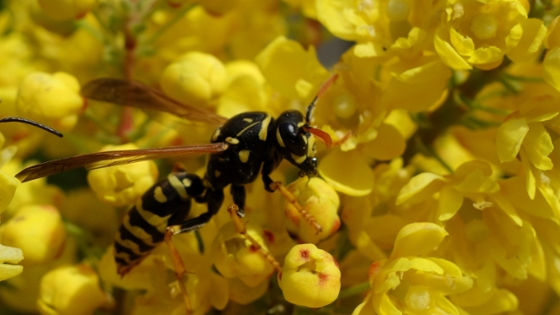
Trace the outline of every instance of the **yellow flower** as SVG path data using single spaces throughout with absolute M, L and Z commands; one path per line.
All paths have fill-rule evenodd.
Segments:
M 226 85 L 227 79 L 227 73 L 223 64 L 217 58 L 212 55 L 199 52 L 190 52 L 178 58 L 178 60 L 166 67 L 160 80 L 160 83 L 165 93 L 173 98 L 191 105 L 203 105 L 207 106 L 210 102 L 222 93 Z
M 76 78 L 68 73 L 58 72 L 52 75 L 40 72 L 36 72 L 27 76 L 20 85 L 16 104 L 18 111 L 22 115 L 46 124 L 58 130 L 64 131 L 72 129 L 77 122 L 78 115 L 82 110 L 85 102 L 79 94 L 80 87 Z
M 465 198 L 471 199 L 477 208 L 484 209 L 488 198 L 492 200 L 493 194 L 499 191 L 499 186 L 494 178 L 492 178 L 492 169 L 488 163 L 481 161 L 473 161 L 464 163 L 456 170 L 455 174 L 447 176 L 442 176 L 431 173 L 422 173 L 412 178 L 407 185 L 402 188 L 395 204 L 400 205 L 406 203 L 414 204 L 432 198 L 435 193 L 438 193 L 438 203 L 435 209 L 437 219 L 444 221 L 448 220 L 454 216 L 461 207 Z M 520 224 L 520 219 L 516 214 L 512 213 L 512 219 Z
M 319 174 L 337 191 L 353 196 L 363 196 L 368 194 L 372 191 L 374 182 L 373 173 L 364 158 L 355 150 L 343 152 L 339 150 L 335 150 L 321 160 L 318 167 Z
M 319 0 L 316 5 L 317 19 L 333 34 L 343 39 L 357 42 L 353 52 L 359 57 L 369 57 L 386 58 L 396 54 L 407 57 L 417 55 L 428 43 L 432 36 L 433 31 L 439 19 L 444 1 L 418 1 L 396 0 L 346 2 L 338 0 Z
M 157 167 L 153 161 L 145 161 L 137 163 L 121 165 L 113 167 L 92 170 L 88 174 L 88 183 L 99 199 L 109 204 L 117 206 L 130 205 L 136 202 L 143 193 L 156 182 L 158 175 Z M 130 144 L 118 146 L 105 146 L 101 151 L 116 150 L 126 150 L 137 149 L 136 145 Z
M 18 248 L 10 247 L 0 244 L 0 282 L 18 275 L 23 272 L 23 266 L 17 264 L 24 258 L 22 250 Z
M 244 305 L 248 305 L 261 297 L 265 294 L 269 287 L 269 281 L 261 281 L 258 285 L 254 286 L 249 286 L 239 278 L 227 278 L 230 296 L 229 297 L 233 302 Z
M 397 62 L 389 62 L 385 63 L 390 81 L 386 83 L 387 87 L 382 96 L 382 102 L 386 102 L 387 109 L 404 109 L 410 112 L 418 112 L 428 110 L 441 103 L 447 95 L 448 82 L 451 77 L 451 70 L 444 63 L 432 57 L 424 57 L 411 60 L 401 60 Z M 407 91 L 405 94 L 401 91 Z
M 462 0 L 448 0 L 445 9 L 445 16 L 444 21 L 438 29 L 434 39 L 435 49 L 444 63 L 455 70 L 465 70 L 470 69 L 474 66 L 485 70 L 494 68 L 500 65 L 506 54 L 516 61 L 523 61 L 530 58 L 536 52 L 535 48 L 540 45 L 545 35 L 541 26 L 533 27 L 532 23 L 527 21 L 528 8 L 523 0 L 500 0 L 490 1 Z M 530 44 L 526 41 L 536 40 Z
M 92 268 L 86 265 L 77 265 L 60 267 L 52 270 L 43 276 L 41 283 L 40 296 L 37 302 L 40 313 L 44 315 L 85 315 L 90 314 L 99 307 L 108 302 L 106 294 L 100 289 L 98 276 Z
M 39 0 L 39 4 L 46 14 L 50 16 L 51 18 L 59 20 L 63 20 L 75 18 L 80 18 L 86 15 L 89 10 L 95 5 L 95 0 Z
M 450 261 L 435 257 L 431 257 L 430 253 L 437 247 L 447 234 L 444 229 L 434 223 L 413 223 L 402 228 L 397 236 L 390 259 L 374 262 L 370 268 L 370 283 L 371 289 L 364 301 L 354 310 L 353 315 L 378 314 L 436 314 L 440 312 L 457 315 L 462 314 L 460 309 L 446 297 L 451 296 L 469 289 L 472 285 L 472 279 L 462 274 L 461 269 Z
M 312 244 L 302 244 L 293 247 L 286 256 L 282 271 L 278 275 L 278 283 L 283 292 L 285 298 L 288 302 L 308 307 L 315 308 L 322 307 L 331 303 L 337 298 L 340 290 L 340 279 L 341 275 L 338 265 L 330 254 L 318 248 Z
M 215 239 L 211 249 L 214 266 L 224 277 L 229 278 L 237 277 L 246 285 L 252 287 L 257 287 L 267 280 L 273 271 L 273 267 L 259 251 L 258 249 L 254 248 L 250 241 L 238 233 L 233 222 L 228 222 L 228 224 L 224 225 Z M 247 226 L 247 233 L 257 241 L 264 249 L 268 251 L 263 234 L 262 229 L 249 223 Z
M 558 65 L 560 64 L 560 46 L 552 48 L 548 51 L 545 57 L 543 64 L 545 70 L 544 77 L 547 83 L 554 87 L 555 89 L 560 91 L 560 82 L 559 78 L 560 68 Z
M 25 266 L 30 266 L 52 262 L 60 256 L 64 248 L 66 237 L 66 231 L 63 224 L 62 219 L 57 209 L 49 205 L 30 205 L 20 208 L 13 218 L 0 227 L 0 239 L 4 245 L 21 248 L 26 259 L 21 263 Z
M 526 186 L 529 195 L 533 198 L 535 194 L 536 186 L 536 182 L 541 179 L 540 172 L 552 169 L 553 165 L 552 161 L 549 156 L 554 148 L 551 136 L 546 129 L 547 125 L 555 125 L 556 123 L 554 119 L 560 112 L 557 106 L 558 99 L 548 96 L 542 96 L 530 100 L 522 104 L 517 112 L 509 116 L 507 120 L 499 126 L 496 142 L 498 154 L 501 162 L 506 162 L 511 161 L 519 155 L 527 181 Z
M 225 64 L 228 75 L 228 82 L 227 87 L 220 98 L 217 109 L 217 113 L 225 117 L 233 117 L 234 115 L 249 111 L 265 111 L 273 112 L 271 108 L 267 107 L 269 98 L 269 94 L 265 89 L 265 79 L 255 63 L 247 61 L 240 60 Z M 280 115 L 280 112 L 275 113 Z
M 275 89 L 287 97 L 293 99 L 297 99 L 306 101 L 306 105 L 310 103 L 319 87 L 328 79 L 329 74 L 319 62 L 316 56 L 315 50 L 312 46 L 306 51 L 299 43 L 287 39 L 282 36 L 277 38 L 272 42 L 256 57 L 256 61 L 268 83 Z M 291 71 L 284 71 L 288 68 Z
M 314 177 L 310 179 L 305 178 L 301 178 L 290 184 L 287 189 L 294 194 L 300 204 L 322 227 L 322 231 L 317 233 L 314 227 L 306 221 L 292 203 L 287 202 L 284 210 L 288 221 L 288 229 L 299 238 L 303 242 L 316 244 L 320 241 L 335 233 L 340 228 L 340 219 L 337 214 L 340 203 L 339 198 L 335 190 L 322 179 Z

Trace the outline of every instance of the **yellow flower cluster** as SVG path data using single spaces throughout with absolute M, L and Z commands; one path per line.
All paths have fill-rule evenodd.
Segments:
M 21 123 L 0 124 L 0 314 L 185 314 L 307 314 L 311 308 L 322 314 L 452 315 L 548 315 L 560 313 L 560 153 L 560 1 L 554 0 L 136 0 L 0 0 L 0 117 L 17 116 L 31 119 L 64 132 L 63 140 Z M 139 81 L 153 89 L 172 106 L 182 103 L 229 118 L 248 111 L 264 111 L 276 118 L 288 108 L 304 113 L 319 92 L 309 128 L 316 146 L 318 177 L 297 179 L 298 169 L 283 161 L 270 176 L 286 185 L 283 194 L 266 192 L 260 179 L 247 185 L 243 234 L 225 209 L 235 203 L 227 187 L 222 209 L 201 229 L 171 237 L 177 252 L 170 252 L 165 241 L 151 237 L 184 219 L 207 213 L 206 200 L 198 200 L 169 219 L 144 211 L 126 212 L 153 199 L 153 204 L 168 202 L 161 189 L 145 194 L 180 163 L 183 169 L 204 179 L 207 157 L 202 156 L 137 162 L 83 172 L 76 170 L 22 184 L 13 176 L 26 167 L 48 160 L 96 152 L 208 143 L 216 127 L 202 123 L 185 112 L 183 119 L 161 112 L 135 95 L 118 95 L 119 99 L 134 99 L 144 111 L 84 98 L 79 92 L 89 81 L 100 77 Z M 125 244 L 143 256 L 123 274 L 118 272 L 115 254 Z M 155 246 L 145 250 L 119 233 L 120 244 L 113 241 L 122 223 L 124 230 Z M 176 278 L 178 257 L 185 263 L 185 277 Z M 132 226 L 133 216 L 143 216 L 144 227 Z M 319 140 L 323 133 L 332 138 L 332 147 Z M 118 99 L 108 91 L 107 99 Z

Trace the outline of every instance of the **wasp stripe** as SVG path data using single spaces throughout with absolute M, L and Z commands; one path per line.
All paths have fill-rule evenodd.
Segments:
M 177 177 L 172 174 L 171 174 L 167 177 L 168 181 L 181 198 L 185 200 L 189 198 L 189 196 L 185 187 Z
M 268 134 L 268 128 L 272 118 L 272 116 L 267 116 L 261 123 L 261 128 L 258 134 L 260 140 L 265 141 L 266 141 Z
M 150 245 L 156 245 L 163 241 L 163 236 L 165 232 L 163 232 L 155 226 L 151 225 L 147 222 L 144 219 L 137 210 L 137 208 L 134 208 L 129 211 L 128 215 L 123 222 L 123 226 L 124 226 L 133 234 L 137 237 L 143 240 Z M 166 226 L 167 226 L 167 221 L 165 222 Z
M 138 213 L 144 220 L 147 224 L 152 226 L 162 233 L 166 232 L 167 226 L 167 222 L 171 215 L 167 215 L 162 217 L 154 213 L 149 208 L 145 210 L 142 206 L 142 198 L 136 204 L 135 208 L 137 209 Z
M 243 133 L 252 127 L 258 124 L 259 124 L 258 120 L 257 122 L 255 122 L 247 126 L 240 131 L 236 134 L 237 137 L 241 136 Z
M 124 260 L 127 260 L 127 264 L 139 259 L 141 259 L 145 256 L 141 254 L 137 254 L 133 252 L 128 248 L 119 243 L 115 243 L 114 245 L 115 253 L 115 258 L 120 258 Z
M 285 144 L 284 143 L 281 135 L 279 129 L 276 130 L 276 135 L 278 144 L 282 147 L 285 147 Z
M 154 199 L 158 201 L 160 203 L 164 203 L 167 201 L 167 197 L 160 186 L 159 186 L 154 189 L 154 196 L 153 194 Z
M 156 245 L 149 245 L 145 243 L 134 235 L 124 228 L 119 229 L 119 233 L 118 237 L 115 241 L 120 244 L 126 247 L 136 254 L 142 254 L 151 251 Z

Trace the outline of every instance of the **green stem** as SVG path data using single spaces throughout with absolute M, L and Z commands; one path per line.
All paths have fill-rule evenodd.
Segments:
M 367 281 L 340 291 L 338 298 L 344 298 L 360 294 L 367 292 L 370 288 L 370 284 L 369 281 Z

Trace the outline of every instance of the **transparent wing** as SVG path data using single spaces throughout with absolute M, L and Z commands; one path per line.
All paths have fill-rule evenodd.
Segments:
M 174 157 L 192 154 L 213 153 L 221 152 L 227 149 L 228 145 L 221 142 L 220 143 L 180 146 L 131 150 L 124 150 L 106 151 L 89 154 L 80 155 L 68 158 L 49 161 L 29 167 L 15 175 L 21 182 L 25 182 L 82 167 L 89 169 L 95 169 L 118 165 L 134 163 L 146 160 Z
M 227 119 L 208 110 L 176 101 L 158 90 L 149 87 L 138 82 L 109 78 L 101 78 L 90 81 L 81 90 L 82 96 L 94 100 L 113 103 L 140 108 L 144 110 L 148 110 L 164 111 L 193 122 L 203 122 L 215 125 L 222 125 Z

